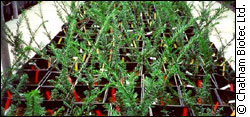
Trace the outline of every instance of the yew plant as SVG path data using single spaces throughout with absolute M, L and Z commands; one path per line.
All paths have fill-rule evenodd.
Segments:
M 138 2 L 95 2 L 90 1 L 86 2 L 72 2 L 68 4 L 65 2 L 54 2 L 58 16 L 65 24 L 62 28 L 64 35 L 63 47 L 60 50 L 55 43 L 52 43 L 47 50 L 40 51 L 29 46 L 35 39 L 35 34 L 39 28 L 45 28 L 45 33 L 51 41 L 50 35 L 45 25 L 46 22 L 41 11 L 39 15 L 43 21 L 36 31 L 29 31 L 31 35 L 31 42 L 23 49 L 29 51 L 34 51 L 46 59 L 50 59 L 46 54 L 49 50 L 53 53 L 50 57 L 55 60 L 51 66 L 60 74 L 54 79 L 47 80 L 55 87 L 51 92 L 51 101 L 62 100 L 64 105 L 56 110 L 53 115 L 63 116 L 64 115 L 78 116 L 85 115 L 98 115 L 95 111 L 96 103 L 102 103 L 95 100 L 108 90 L 115 89 L 115 100 L 111 103 L 104 102 L 105 111 L 108 111 L 108 115 L 131 116 L 147 116 L 150 112 L 150 108 L 161 105 L 164 107 L 173 104 L 179 105 L 193 109 L 195 115 L 218 115 L 221 109 L 212 114 L 212 109 L 205 111 L 202 105 L 195 106 L 199 97 L 204 101 L 208 99 L 211 95 L 209 91 L 211 74 L 215 65 L 212 60 L 208 36 L 210 31 L 217 23 L 213 21 L 221 18 L 221 14 L 225 11 L 224 7 L 215 10 L 215 14 L 210 17 L 211 12 L 210 8 L 213 4 L 204 5 L 199 17 L 193 18 L 191 13 L 192 5 L 190 6 L 185 2 L 150 2 L 152 1 Z M 25 115 L 44 115 L 44 108 L 40 106 L 41 102 L 39 91 L 35 90 L 25 95 L 27 102 L 27 106 Z M 195 76 L 199 74 L 199 65 L 205 72 L 202 81 L 202 87 L 197 87 L 195 82 L 190 79 L 182 69 L 187 70 L 189 65 L 195 66 L 192 74 Z M 9 85 L 12 81 L 2 78 L 4 89 L 1 88 L 1 101 L 6 89 L 16 90 L 18 95 L 21 93 L 20 88 L 25 88 L 25 78 L 22 78 L 17 87 L 13 88 Z M 197 96 L 190 96 L 191 92 L 187 90 L 185 86 L 178 83 L 174 86 L 182 92 L 176 91 L 170 81 L 170 79 L 177 76 L 184 82 L 187 82 L 193 86 Z M 76 86 L 86 86 L 88 90 L 80 90 L 85 96 L 85 98 L 75 95 Z M 187 42 L 185 33 L 183 33 L 191 27 L 193 35 Z M 104 79 L 108 81 L 103 87 L 95 85 Z M 18 49 L 23 47 L 18 46 L 17 55 L 25 56 L 24 52 Z M 175 97 L 183 101 L 183 104 L 177 104 L 173 98 Z M 139 85 L 140 93 L 137 92 L 138 88 L 137 84 L 138 79 L 142 82 Z M 165 108 L 161 111 L 166 115 L 170 114 Z M 62 15 L 62 11 L 69 15 L 65 19 Z M 20 45 L 21 39 L 12 43 Z M 28 19 L 24 16 L 28 27 L 29 27 Z M 135 64 L 133 69 L 128 66 L 131 64 Z M 21 35 L 17 32 L 18 36 L 11 36 L 16 38 Z M 18 101 L 17 96 L 14 96 L 14 100 Z M 16 79 L 13 73 L 10 77 Z M 2 116 L 4 112 L 3 107 L 1 112 Z M 73 76 L 75 81 L 70 81 Z M 36 107 L 31 106 L 36 103 Z M 88 26 L 90 22 L 94 23 Z M 35 44 L 40 47 L 38 43 Z M 125 60 L 124 54 L 127 58 Z
M 1 34 L 2 36 L 2 31 L 6 33 L 6 37 L 1 37 L 1 39 L 6 40 L 11 47 L 11 53 L 12 53 L 14 57 L 11 67 L 2 72 L 1 73 L 1 101 L 3 101 L 7 93 L 8 95 L 8 99 L 11 100 L 12 104 L 11 105 L 10 104 L 8 109 L 7 110 L 7 106 L 1 106 L 1 115 L 15 115 L 15 110 L 17 106 L 21 104 L 21 102 L 20 98 L 23 98 L 23 92 L 26 88 L 27 81 L 28 77 L 21 69 L 24 63 L 24 62 L 28 60 L 29 59 L 27 55 L 31 52 L 35 52 L 36 53 L 41 54 L 41 49 L 38 45 L 38 47 L 32 47 L 31 44 L 33 43 L 37 43 L 34 37 L 39 29 L 40 29 L 41 25 L 37 27 L 35 31 L 33 32 L 28 24 L 29 29 L 28 27 L 31 37 L 30 42 L 28 42 L 28 43 L 24 41 L 22 36 L 22 32 L 20 29 L 22 23 L 26 23 L 29 24 L 29 21 L 26 16 L 26 12 L 24 11 L 23 11 L 18 20 L 16 26 L 17 24 L 17 28 L 14 33 L 11 31 L 7 25 L 3 22 L 1 17 Z M 18 85 L 14 83 L 18 81 Z

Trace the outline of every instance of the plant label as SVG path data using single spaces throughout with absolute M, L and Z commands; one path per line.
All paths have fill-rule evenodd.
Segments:
M 40 70 L 36 69 L 35 82 L 35 83 L 39 83 L 38 82 L 39 71 Z
M 111 91 L 112 99 L 112 103 L 116 102 L 115 101 L 115 89 L 113 87 Z
M 51 109 L 47 109 L 48 112 L 52 115 L 54 115 L 54 113 Z
M 9 108 L 12 96 L 11 95 L 8 89 L 7 88 L 7 93 L 8 97 L 6 102 L 5 105 L 4 111 L 5 109 L 5 111 Z
M 84 53 L 82 60 L 82 62 L 84 62 L 86 57 L 86 53 Z
M 50 100 L 51 99 L 50 92 L 51 91 L 46 91 L 46 95 L 48 100 Z
M 235 111 L 234 109 L 230 116 L 235 116 Z
M 212 112 L 212 114 L 216 114 L 215 113 L 218 107 L 219 103 L 220 102 L 216 102 L 216 103 Z
M 189 108 L 185 107 L 183 109 L 183 115 L 181 116 L 187 116 L 188 114 L 188 109 Z
M 80 102 L 79 101 L 78 95 L 75 89 L 74 91 L 74 95 L 76 102 Z
M 100 111 L 101 110 L 96 110 L 96 115 L 98 116 L 102 116 L 102 115 Z
M 62 37 L 61 37 L 58 42 L 58 44 L 60 44 L 62 40 Z

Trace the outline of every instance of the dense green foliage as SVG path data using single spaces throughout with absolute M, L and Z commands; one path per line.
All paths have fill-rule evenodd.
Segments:
M 7 88 L 14 92 L 12 105 L 17 106 L 20 102 L 18 98 L 25 88 L 26 75 L 18 77 L 14 73 L 21 65 L 21 59 L 28 59 L 24 54 L 30 51 L 34 51 L 45 59 L 49 60 L 48 50 L 54 54 L 50 56 L 53 61 L 52 67 L 58 71 L 59 76 L 48 81 L 55 87 L 51 92 L 51 100 L 63 100 L 63 106 L 56 110 L 53 115 L 71 115 L 75 116 L 86 115 L 93 115 L 97 103 L 96 99 L 108 89 L 116 88 L 115 96 L 116 100 L 114 103 L 105 103 L 104 106 L 109 113 L 109 115 L 132 116 L 148 115 L 150 108 L 159 105 L 163 102 L 165 107 L 169 105 L 179 105 L 179 101 L 175 98 L 182 100 L 180 106 L 191 108 L 195 115 L 219 115 L 220 109 L 214 114 L 210 108 L 206 112 L 202 106 L 197 106 L 197 98 L 201 97 L 201 100 L 206 101 L 214 107 L 215 103 L 209 103 L 211 96 L 210 92 L 211 81 L 211 73 L 215 72 L 214 67 L 218 64 L 224 64 L 221 62 L 216 64 L 212 57 L 213 51 L 210 47 L 208 35 L 210 30 L 217 24 L 216 20 L 220 18 L 222 13 L 226 10 L 224 7 L 213 10 L 209 10 L 213 4 L 203 5 L 200 16 L 196 18 L 191 17 L 191 7 L 185 2 L 167 2 L 163 1 L 151 2 L 147 1 L 143 2 L 139 1 L 133 2 L 111 2 L 72 2 L 69 5 L 64 2 L 55 2 L 58 16 L 65 24 L 63 29 L 66 33 L 64 39 L 64 45 L 62 49 L 57 48 L 55 43 L 51 44 L 47 50 L 39 51 L 40 47 L 35 40 L 35 34 L 39 28 L 44 28 L 47 36 L 51 40 L 50 35 L 46 28 L 42 13 L 41 11 L 39 15 L 43 21 L 36 31 L 31 31 L 28 20 L 24 13 L 21 20 L 25 20 L 30 31 L 31 39 L 30 43 L 26 44 L 21 41 L 21 35 L 17 29 L 17 36 L 10 35 L 11 39 L 15 37 L 10 43 L 16 45 L 15 52 L 18 59 L 18 63 L 13 65 L 9 78 L 5 78 L 1 75 L 1 99 Z M 25 94 L 26 104 L 26 110 L 24 115 L 45 115 L 44 108 L 40 106 L 42 99 L 37 89 Z M 74 96 L 75 90 L 77 85 L 83 85 L 90 89 L 82 91 L 85 96 L 80 102 L 82 104 L 77 104 Z M 196 82 L 186 75 L 188 71 L 195 77 L 201 73 L 200 70 L 204 71 L 201 88 L 196 86 Z M 196 96 L 191 96 L 191 92 L 186 89 L 186 83 L 193 85 Z M 104 86 L 100 87 L 94 85 L 95 82 L 99 82 L 105 78 L 108 82 Z M 172 78 L 177 79 L 183 83 L 183 85 L 177 83 L 174 86 L 170 80 Z M 188 39 L 185 32 L 192 28 L 192 37 Z M 18 87 L 13 87 L 9 84 L 20 79 Z M 136 63 L 134 69 L 127 69 L 128 63 Z M 129 58 L 122 58 L 121 51 L 125 51 L 125 48 L 130 49 L 124 53 Z M 87 29 L 86 25 L 88 21 L 93 21 L 91 27 Z M 31 48 L 30 44 L 35 42 L 39 48 Z M 69 82 L 69 76 L 77 79 L 72 83 Z M 62 11 L 69 15 L 65 18 L 62 15 Z M 169 114 L 168 110 L 163 109 L 165 115 Z M 119 106 L 119 111 L 115 108 L 113 106 Z M 213 11 L 217 12 L 213 15 L 210 15 Z M 155 56 L 155 60 L 148 60 Z M 96 68 L 96 63 L 99 63 L 98 68 Z M 145 34 L 150 32 L 151 30 L 153 34 Z M 141 84 L 137 85 L 139 79 Z M 4 113 L 2 108 L 1 115 Z M 170 30 L 167 33 L 166 29 Z M 139 94 L 137 89 L 140 89 Z M 26 45 L 25 47 L 20 45 Z

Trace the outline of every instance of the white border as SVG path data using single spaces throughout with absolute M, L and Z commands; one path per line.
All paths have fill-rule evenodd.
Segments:
M 250 6 L 248 1 L 244 0 L 237 0 L 236 3 L 236 12 L 235 10 L 236 18 L 236 27 L 235 26 L 236 32 L 235 31 L 236 39 L 236 53 L 237 53 L 238 47 L 240 46 L 239 43 L 241 41 L 237 40 L 240 37 L 239 32 L 240 31 L 239 26 L 242 28 L 245 26 L 244 33 L 245 31 L 245 46 L 244 51 L 245 49 L 245 55 L 238 55 L 236 54 L 236 60 L 235 59 L 236 66 L 235 70 L 236 74 L 236 102 L 235 112 L 236 116 L 243 117 L 250 115 L 249 108 L 250 102 L 249 95 L 246 94 L 250 94 L 249 89 L 250 85 L 250 79 L 248 79 L 249 74 L 249 59 L 250 53 L 248 52 L 250 48 L 249 47 L 249 27 L 250 29 L 249 20 L 250 20 L 249 18 L 250 14 L 249 7 Z M 237 78 L 239 77 L 239 73 L 244 73 L 240 71 L 239 60 L 241 59 L 245 59 L 245 74 L 243 75 L 245 78 Z M 245 17 L 245 21 L 244 23 L 240 22 L 237 22 L 238 21 L 241 19 L 237 18 L 238 14 L 239 16 L 240 11 L 238 8 L 245 8 L 245 13 L 243 13 L 244 9 L 241 9 L 242 14 L 241 15 L 245 14 L 244 19 Z M 244 94 L 238 94 L 240 89 L 244 89 L 243 88 L 246 90 L 242 90 L 240 91 L 246 93 Z M 244 81 L 241 85 L 240 82 L 237 82 L 238 81 Z M 243 97 L 244 95 L 245 97 L 245 98 Z M 241 100 L 243 101 L 240 101 Z M 245 81 L 244 80 L 245 79 Z

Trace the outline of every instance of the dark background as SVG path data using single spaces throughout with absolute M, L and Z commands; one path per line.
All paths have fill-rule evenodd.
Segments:
M 0 1 L 2 2 L 4 6 L 3 9 L 4 17 L 6 22 L 12 19 L 13 19 L 13 10 L 11 1 Z M 17 1 L 18 13 L 19 14 L 20 14 L 22 10 L 27 9 L 37 4 L 39 2 L 37 1 Z

